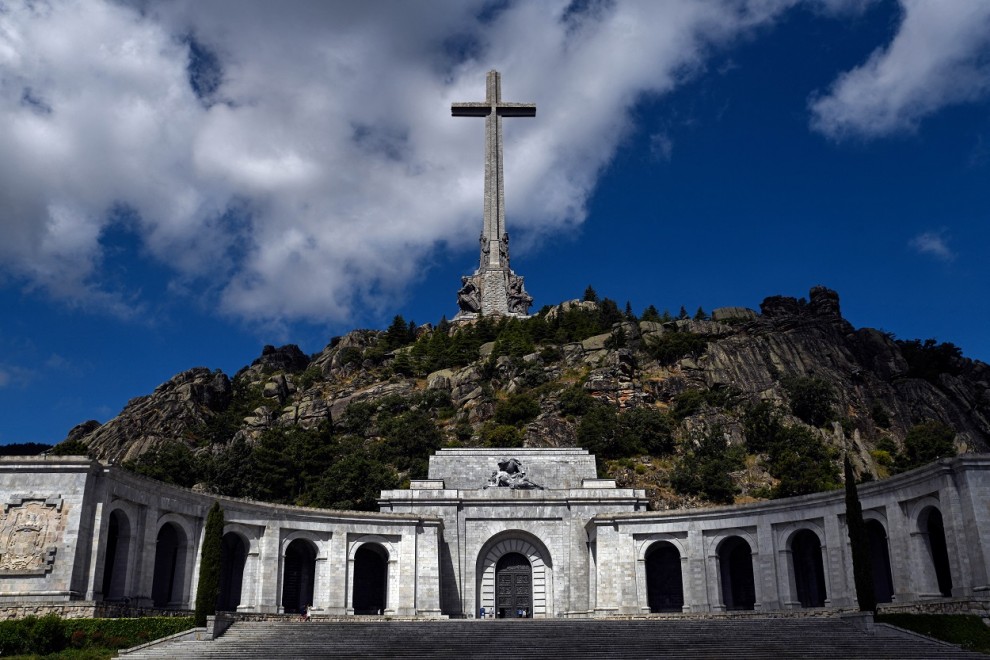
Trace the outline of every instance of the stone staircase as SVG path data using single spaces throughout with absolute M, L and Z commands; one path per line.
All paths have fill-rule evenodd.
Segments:
M 771 658 L 775 660 L 787 658 L 986 658 L 928 638 L 877 623 L 871 634 L 839 618 L 745 618 L 687 619 L 603 620 L 599 619 L 446 621 L 315 621 L 237 622 L 222 636 L 212 641 L 170 641 L 119 655 L 129 660 L 152 658 L 433 658 L 457 660 L 469 658 L 565 658 L 572 660 L 599 658 Z

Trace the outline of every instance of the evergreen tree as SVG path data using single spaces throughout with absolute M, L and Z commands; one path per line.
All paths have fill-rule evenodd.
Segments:
M 678 319 L 682 320 L 690 318 L 689 317 L 686 308 L 682 305 L 679 310 Z
M 631 301 L 627 301 L 624 312 L 625 319 L 628 321 L 637 321 L 631 305 Z
M 852 467 L 848 455 L 844 458 L 846 513 L 847 530 L 850 541 L 853 566 L 855 588 L 860 611 L 875 611 L 877 607 L 871 569 L 869 538 L 867 533 Z
M 584 293 L 583 301 L 590 302 L 599 302 L 599 298 L 597 293 L 593 287 L 589 284 Z
M 641 321 L 658 322 L 662 319 L 661 318 L 659 312 L 655 306 L 651 304 L 644 311 L 641 317 Z
M 195 626 L 206 626 L 208 616 L 216 614 L 216 608 L 219 592 L 221 551 L 224 522 L 224 515 L 219 503 L 215 501 L 208 513 L 207 517 L 201 554 L 199 579 L 195 607 Z
M 694 316 L 694 320 L 707 320 L 709 315 L 704 311 L 703 307 L 699 306 Z

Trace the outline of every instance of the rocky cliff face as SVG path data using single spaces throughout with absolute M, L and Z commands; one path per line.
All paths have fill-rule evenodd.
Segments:
M 389 346 L 386 333 L 360 330 L 333 340 L 322 352 L 308 357 L 295 346 L 266 347 L 260 357 L 232 378 L 200 367 L 181 373 L 146 396 L 133 399 L 118 416 L 104 424 L 89 421 L 71 430 L 67 439 L 84 442 L 98 459 L 128 461 L 165 442 L 181 442 L 198 451 L 217 451 L 216 445 L 243 439 L 250 445 L 269 429 L 314 428 L 337 423 L 351 404 L 380 402 L 434 390 L 449 397 L 453 410 L 434 418 L 447 442 L 469 444 L 490 441 L 498 404 L 523 392 L 540 407 L 517 426 L 525 446 L 575 446 L 580 418 L 562 401 L 575 386 L 617 410 L 649 408 L 672 413 L 678 439 L 717 424 L 733 443 L 743 442 L 742 409 L 758 401 L 770 402 L 793 425 L 804 425 L 830 446 L 853 451 L 860 469 L 882 477 L 886 472 L 879 446 L 900 447 L 909 428 L 929 418 L 953 427 L 957 451 L 987 451 L 990 444 L 990 366 L 952 354 L 920 378 L 905 355 L 904 345 L 878 330 L 852 327 L 841 315 L 838 295 L 816 286 L 807 300 L 776 296 L 765 299 L 759 312 L 744 308 L 721 308 L 705 318 L 668 320 L 619 318 L 599 333 L 574 342 L 561 321 L 600 312 L 599 303 L 573 301 L 542 311 L 538 321 L 548 329 L 522 353 L 506 349 L 519 330 L 509 322 L 491 330 L 497 341 L 471 345 L 455 327 L 443 330 L 448 337 L 434 338 L 440 330 L 421 326 L 416 342 Z M 825 382 L 834 396 L 830 421 L 810 426 L 790 413 L 793 396 L 786 385 L 796 377 Z M 610 463 L 608 469 L 624 483 L 663 482 L 653 471 L 671 465 L 644 455 L 638 465 L 629 461 Z M 757 459 L 735 477 L 740 482 L 772 483 Z M 426 370 L 441 342 L 449 367 Z M 703 404 L 677 412 L 691 390 L 698 393 Z M 656 349 L 665 343 L 684 347 L 664 354 Z

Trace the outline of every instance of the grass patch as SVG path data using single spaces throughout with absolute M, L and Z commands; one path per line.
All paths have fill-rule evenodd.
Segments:
M 979 616 L 971 615 L 921 614 L 892 613 L 888 614 L 878 614 L 874 619 L 880 623 L 885 623 L 923 634 L 944 641 L 959 645 L 965 649 L 990 654 L 990 629 Z

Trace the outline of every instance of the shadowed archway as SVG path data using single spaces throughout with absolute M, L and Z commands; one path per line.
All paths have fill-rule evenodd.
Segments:
M 796 598 L 803 608 L 818 607 L 824 607 L 826 598 L 826 589 L 822 556 L 822 548 L 818 537 L 812 530 L 804 529 L 793 534 L 791 541 L 791 554 L 795 584 Z
M 719 562 L 722 593 L 723 602 L 726 610 L 753 610 L 755 606 L 755 586 L 752 557 L 752 551 L 749 545 L 742 537 L 732 536 L 722 541 L 717 552 Z
M 244 569 L 247 557 L 247 545 L 238 533 L 229 532 L 223 536 L 221 544 L 220 575 L 219 592 L 217 606 L 218 611 L 235 611 L 240 604 L 241 600 Z
M 648 605 L 651 612 L 679 612 L 683 611 L 684 599 L 682 579 L 681 557 L 679 551 L 673 544 L 663 541 L 659 541 L 652 544 L 647 551 L 645 557 L 645 563 Z
M 389 555 L 387 550 L 381 545 L 377 543 L 364 543 L 356 552 L 354 558 L 354 572 L 352 602 L 355 614 L 383 614 L 387 607 L 388 567 Z
M 313 543 L 305 539 L 294 539 L 285 550 L 282 592 L 282 608 L 285 613 L 302 612 L 313 603 L 317 549 Z

